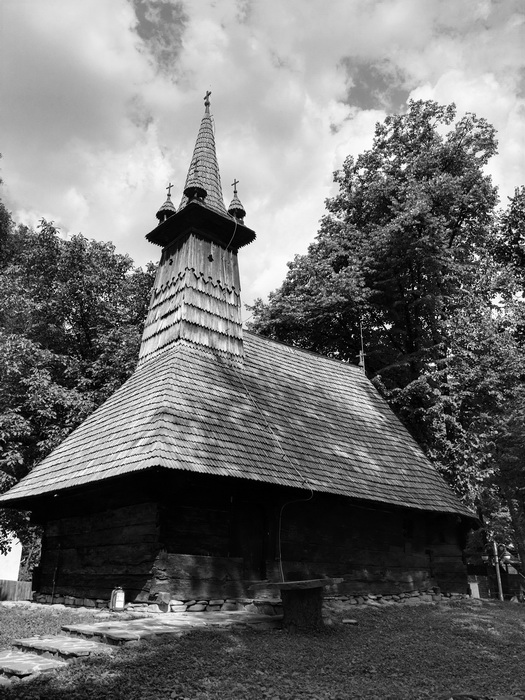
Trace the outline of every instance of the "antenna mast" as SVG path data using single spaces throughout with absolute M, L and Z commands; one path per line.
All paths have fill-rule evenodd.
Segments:
M 360 336 L 360 351 L 358 356 L 359 360 L 359 366 L 366 375 L 365 357 L 363 335 L 362 323 L 361 318 L 359 322 Z

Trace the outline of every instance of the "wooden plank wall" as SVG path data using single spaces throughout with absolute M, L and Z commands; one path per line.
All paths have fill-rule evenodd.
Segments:
M 5 580 L 0 580 L 0 601 L 12 601 L 31 600 L 32 596 L 32 582 Z
M 345 595 L 366 592 L 387 594 L 440 586 L 443 592 L 467 592 L 466 570 L 461 557 L 461 541 L 455 516 L 434 515 L 430 513 L 357 502 L 335 496 L 317 493 L 311 501 L 293 502 L 298 492 L 251 481 L 165 470 L 155 476 L 146 474 L 122 488 L 114 486 L 106 493 L 100 488 L 89 501 L 84 495 L 55 506 L 54 518 L 46 522 L 39 592 L 107 599 L 115 585 L 124 587 L 128 600 L 146 600 L 162 590 L 176 599 L 254 597 L 250 587 L 254 581 L 280 580 L 280 555 L 285 578 L 345 577 L 337 592 Z
M 43 541 L 39 592 L 48 594 L 73 595 L 79 597 L 109 599 L 112 589 L 118 585 L 123 587 L 131 599 L 147 599 L 153 563 L 158 552 L 158 509 L 156 504 L 149 502 L 119 507 L 101 512 L 66 517 L 48 522 Z
M 151 588 L 151 593 L 169 592 L 173 598 L 183 600 L 194 599 L 219 599 L 245 597 L 249 594 L 248 588 L 251 582 L 243 580 L 243 558 L 192 555 L 184 554 L 169 554 L 163 551 L 156 560 L 154 570 L 154 578 Z
M 312 502 L 291 504 L 283 510 L 281 541 L 285 575 L 294 577 L 341 576 L 345 579 L 340 592 L 350 594 L 366 591 L 373 593 L 393 593 L 410 590 L 423 589 L 437 585 L 449 592 L 466 592 L 466 569 L 464 565 L 454 516 L 436 516 L 423 512 L 369 505 L 351 504 L 343 499 L 320 495 Z
M 467 580 L 454 516 L 438 516 L 422 512 L 353 503 L 343 498 L 319 494 L 309 501 L 288 503 L 281 512 L 282 504 L 293 499 L 284 490 L 251 483 L 225 479 L 214 481 L 211 477 L 187 476 L 184 485 L 167 489 L 167 493 L 178 495 L 161 509 L 161 541 L 166 550 L 164 559 L 156 562 L 152 590 L 170 591 L 174 598 L 251 596 L 250 586 L 255 580 L 280 580 L 278 541 L 280 541 L 285 577 L 312 578 L 341 575 L 345 580 L 338 590 L 342 595 L 367 592 L 383 594 L 425 589 L 438 585 L 445 592 L 467 592 Z M 200 580 L 198 573 L 200 565 L 203 571 Z M 278 531 L 279 519 L 281 523 L 280 538 Z

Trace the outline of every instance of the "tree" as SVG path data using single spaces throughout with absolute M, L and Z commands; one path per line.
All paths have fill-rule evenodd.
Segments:
M 509 282 L 499 290 L 506 302 L 506 306 L 514 310 L 514 323 L 512 327 L 512 337 L 514 352 L 507 350 L 506 359 L 516 357 L 515 365 L 518 369 L 518 376 L 513 383 L 511 395 L 508 395 L 505 409 L 499 417 L 496 437 L 494 441 L 494 460 L 497 466 L 494 482 L 508 509 L 509 520 L 512 526 L 514 542 L 519 553 L 521 561 L 525 564 L 525 313 L 524 309 L 525 277 L 525 186 L 515 189 L 514 196 L 509 198 L 508 207 L 499 214 L 494 250 L 495 259 L 507 266 L 512 276 Z M 500 375 L 507 376 L 508 370 L 504 367 L 500 367 Z
M 514 196 L 510 198 L 507 208 L 501 214 L 499 219 L 498 234 L 495 244 L 495 254 L 498 260 L 511 265 L 523 289 L 525 289 L 525 185 L 515 189 Z
M 142 330 L 155 268 L 151 263 L 145 271 L 135 267 L 130 257 L 116 253 L 112 244 L 88 240 L 79 234 L 65 241 L 51 222 L 42 221 L 37 231 L 13 224 L 10 217 L 0 217 L 7 224 L 2 228 L 0 269 L 0 491 L 6 490 L 21 478 L 56 446 L 132 373 L 136 365 Z M 24 543 L 31 535 L 27 517 L 11 510 L 0 511 L 0 549 L 2 545 L 2 531 L 10 530 L 18 533 Z
M 471 113 L 455 122 L 455 106 L 442 107 L 433 102 L 410 102 L 406 114 L 391 116 L 376 126 L 373 148 L 354 159 L 349 156 L 335 176 L 340 192 L 326 203 L 328 212 L 307 255 L 296 256 L 281 287 L 270 295 L 268 303 L 256 300 L 251 327 L 264 334 L 350 362 L 357 362 L 362 331 L 368 373 L 440 471 L 469 506 L 475 508 L 489 530 L 502 525 L 505 508 L 514 527 L 513 536 L 525 557 L 525 483 L 523 458 L 525 361 L 524 304 L 519 292 L 525 285 L 525 189 L 518 189 L 504 212 L 497 214 L 497 191 L 483 169 L 497 148 L 494 128 Z
M 271 295 L 267 305 L 258 299 L 254 306 L 252 327 L 259 332 L 352 362 L 360 352 L 360 324 L 364 335 L 368 371 L 394 403 L 401 401 L 405 407 L 414 406 L 410 416 L 405 409 L 403 419 L 424 446 L 433 440 L 420 417 L 433 393 L 418 382 L 430 365 L 446 360 L 450 340 L 446 321 L 463 303 L 463 289 L 472 287 L 479 275 L 479 261 L 485 257 L 490 241 L 491 223 L 497 199 L 496 189 L 482 168 L 496 151 L 495 131 L 486 121 L 469 113 L 453 125 L 455 107 L 442 107 L 434 102 L 410 102 L 406 114 L 389 116 L 383 124 L 377 124 L 372 148 L 355 159 L 349 156 L 335 176 L 340 192 L 327 202 L 328 214 L 323 218 L 318 236 L 305 255 L 294 258 L 282 287 Z M 478 286 L 480 301 L 488 303 L 491 290 Z

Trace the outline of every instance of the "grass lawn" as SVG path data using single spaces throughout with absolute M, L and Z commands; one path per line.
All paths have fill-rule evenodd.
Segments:
M 63 625 L 79 623 L 89 623 L 94 621 L 95 615 L 89 611 L 83 612 L 78 612 L 74 609 L 24 605 L 25 606 L 9 607 L 0 606 L 0 649 L 9 648 L 14 639 L 46 634 L 47 635 L 54 635 L 59 633 Z
M 419 698 L 447 698 L 460 693 L 468 693 L 482 697 L 497 695 L 525 695 L 525 607 L 491 602 L 478 607 L 468 603 L 434 606 L 369 608 L 352 611 L 358 626 L 337 624 L 318 635 L 291 635 L 278 631 L 196 631 L 178 639 L 154 641 L 120 649 L 113 659 L 97 658 L 73 664 L 50 679 L 18 684 L 0 692 L 0 698 L 36 700 L 130 700 L 257 699 L 282 700 L 317 699 L 404 700 Z M 0 623 L 4 629 L 5 618 L 19 614 L 12 610 L 2 612 Z M 49 611 L 39 609 L 32 613 L 36 620 Z M 32 621 L 30 633 L 37 633 L 40 623 Z M 61 616 L 72 615 L 65 610 L 55 621 L 59 625 Z M 9 624 L 10 634 L 14 632 L 13 625 Z

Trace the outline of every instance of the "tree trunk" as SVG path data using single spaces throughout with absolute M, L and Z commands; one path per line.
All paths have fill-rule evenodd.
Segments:
M 289 590 L 282 590 L 281 594 L 283 605 L 283 629 L 292 633 L 318 631 L 324 627 L 322 612 L 323 590 L 321 587 L 314 588 Z
M 520 505 L 512 496 L 509 490 L 505 490 L 504 494 L 507 505 L 508 505 L 515 536 L 515 542 L 517 546 L 519 556 L 522 564 L 525 568 L 525 528 L 523 508 Z

